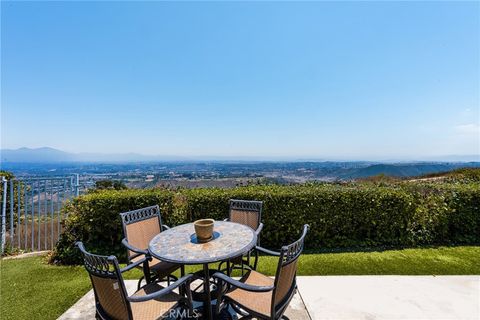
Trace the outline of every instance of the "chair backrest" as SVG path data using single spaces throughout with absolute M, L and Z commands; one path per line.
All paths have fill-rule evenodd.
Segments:
M 120 214 L 122 220 L 124 235 L 128 242 L 135 247 L 144 250 L 148 249 L 148 245 L 152 238 L 161 232 L 162 228 L 162 224 L 159 206 L 157 205 L 126 212 Z M 129 260 L 134 253 L 128 250 L 128 254 Z
M 304 240 L 310 226 L 306 224 L 303 227 L 303 231 L 301 237 L 296 241 L 289 245 L 282 247 L 277 269 L 274 286 L 275 286 L 272 297 L 272 313 L 282 310 L 286 307 L 293 296 L 295 292 L 296 284 L 296 275 L 298 259 L 303 251 L 304 244 Z
M 230 221 L 246 225 L 250 227 L 254 230 L 256 230 L 260 224 L 261 220 L 261 215 L 263 203 L 262 201 L 239 200 L 231 199 L 229 202 L 230 206 L 229 213 L 229 217 Z
M 127 297 L 127 293 L 117 260 L 115 256 L 104 256 L 92 254 L 86 251 L 82 243 L 78 241 L 77 246 L 83 255 L 84 265 L 90 277 L 95 297 L 97 311 L 102 318 L 107 319 L 107 318 L 125 320 L 132 319 L 131 307 Z

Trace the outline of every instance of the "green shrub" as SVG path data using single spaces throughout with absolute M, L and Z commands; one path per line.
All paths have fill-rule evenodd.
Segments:
M 476 244 L 480 242 L 480 184 L 476 183 L 463 183 L 413 183 L 403 184 L 402 187 L 415 196 L 416 210 L 412 232 L 416 244 Z
M 68 264 L 80 263 L 78 251 L 74 246 L 75 241 L 82 240 L 88 249 L 95 253 L 114 254 L 124 261 L 126 257 L 126 252 L 122 246 L 123 231 L 119 213 L 139 208 L 158 204 L 161 208 L 163 223 L 168 224 L 173 212 L 172 201 L 173 193 L 154 190 L 127 190 L 123 191 L 109 190 L 89 194 L 75 198 L 64 208 L 68 216 L 64 223 L 64 228 L 50 261 Z
M 448 234 L 447 232 L 448 238 L 460 243 L 476 243 L 480 242 L 480 192 L 478 186 L 474 188 L 474 185 L 468 185 L 454 189 L 446 190 L 446 204 L 449 209 L 450 207 L 450 212 L 447 216 Z
M 326 185 L 292 186 L 287 187 L 275 186 L 256 186 L 231 189 L 196 189 L 184 191 L 187 200 L 186 213 L 192 220 L 207 217 L 218 219 L 224 218 L 228 213 L 228 199 L 232 198 L 245 199 L 255 199 L 264 201 L 264 207 L 262 219 L 265 225 L 261 239 L 263 245 L 274 248 L 293 240 L 306 222 L 312 226 L 307 242 L 307 246 L 313 248 L 362 246 L 384 244 L 394 245 L 401 244 L 403 239 L 407 238 L 408 216 L 413 215 L 414 209 L 411 205 L 412 200 L 410 196 L 401 190 L 383 188 L 361 187 L 345 187 L 344 186 Z
M 287 186 L 269 185 L 239 187 L 231 189 L 220 189 L 216 188 L 169 190 L 141 190 L 107 191 L 90 194 L 74 199 L 66 208 L 69 215 L 65 223 L 65 229 L 51 259 L 63 263 L 78 263 L 78 255 L 72 244 L 77 240 L 83 240 L 90 251 L 113 254 L 125 259 L 125 250 L 120 243 L 123 236 L 118 213 L 155 204 L 161 205 L 163 222 L 172 226 L 207 217 L 219 220 L 228 216 L 228 200 L 232 198 L 263 200 L 264 204 L 262 219 L 265 225 L 261 235 L 261 246 L 277 249 L 297 237 L 304 223 L 310 224 L 311 228 L 306 240 L 306 249 L 329 249 L 377 246 L 408 246 L 457 243 L 470 244 L 480 243 L 480 183 L 463 184 L 403 183 L 384 184 L 360 183 L 356 184 L 311 184 Z

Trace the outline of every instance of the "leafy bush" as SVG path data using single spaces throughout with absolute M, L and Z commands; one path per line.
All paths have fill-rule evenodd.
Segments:
M 103 190 L 107 189 L 112 190 L 122 190 L 127 189 L 127 186 L 122 181 L 114 180 L 100 180 L 95 182 L 95 188 L 93 191 Z
M 150 190 L 127 190 L 123 191 L 109 190 L 84 195 L 76 198 L 66 205 L 64 209 L 68 216 L 64 224 L 64 228 L 53 254 L 50 260 L 68 264 L 80 263 L 78 251 L 74 246 L 75 241 L 82 240 L 93 253 L 109 253 L 117 255 L 122 260 L 126 258 L 126 252 L 121 244 L 123 233 L 119 213 L 139 208 L 158 204 L 160 206 L 164 223 L 168 224 L 170 216 L 173 210 L 172 205 L 173 193 Z
M 216 188 L 169 190 L 145 190 L 103 191 L 76 198 L 64 209 L 69 213 L 62 236 L 52 256 L 52 260 L 64 263 L 78 263 L 78 255 L 73 246 L 75 240 L 82 240 L 90 250 L 125 258 L 125 249 L 121 246 L 122 230 L 118 213 L 155 204 L 160 205 L 164 222 L 170 225 L 177 225 L 205 217 L 222 219 L 228 216 L 228 202 L 229 198 L 264 200 L 262 217 L 265 227 L 261 235 L 262 246 L 277 248 L 295 239 L 304 223 L 310 224 L 311 228 L 306 240 L 306 249 L 328 249 L 376 246 L 409 246 L 439 244 L 469 244 L 480 243 L 480 183 L 465 184 L 403 183 L 381 184 L 359 183 L 354 184 L 309 184 L 288 186 L 268 185 L 240 187 L 232 189 L 220 189 Z
M 457 242 L 466 243 L 476 243 L 480 242 L 480 191 L 477 185 L 475 188 L 474 185 L 468 185 L 461 188 L 446 190 L 446 206 L 451 210 L 447 216 L 448 233 L 447 234 L 448 238 L 442 239 L 444 242 L 451 239 Z

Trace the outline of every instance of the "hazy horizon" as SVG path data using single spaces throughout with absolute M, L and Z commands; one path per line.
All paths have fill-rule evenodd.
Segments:
M 414 157 L 416 156 L 401 158 L 344 158 L 332 156 L 316 157 L 301 156 L 297 157 L 279 156 L 275 157 L 258 155 L 259 156 L 250 156 L 201 155 L 183 156 L 163 154 L 144 154 L 131 152 L 119 153 L 94 153 L 86 152 L 72 153 L 50 147 L 31 148 L 27 147 L 23 147 L 16 149 L 0 149 L 0 161 L 4 163 L 4 152 L 16 152 L 21 151 L 30 152 L 28 155 L 32 154 L 31 152 L 61 152 L 74 157 L 71 162 L 150 162 L 161 161 L 225 161 L 229 162 L 234 161 L 241 161 L 292 162 L 326 162 L 330 161 L 335 162 L 383 162 L 387 163 L 398 162 L 430 162 L 476 162 L 480 161 L 480 155 L 441 155 L 430 157 Z M 58 162 L 65 162 L 65 159 Z M 16 162 L 10 160 L 6 162 Z
M 6 149 L 48 146 L 71 153 L 139 154 L 184 157 L 208 157 L 284 159 L 417 160 L 459 155 L 480 155 L 480 2 L 33 2 L 3 2 L 1 6 L 1 148 Z

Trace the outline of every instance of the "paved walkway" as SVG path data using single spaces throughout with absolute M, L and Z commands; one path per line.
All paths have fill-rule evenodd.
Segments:
M 298 287 L 307 309 L 312 319 L 324 320 L 328 319 L 343 320 L 360 319 L 371 320 L 376 319 L 421 320 L 446 319 L 480 320 L 480 276 L 327 276 L 325 277 L 298 277 Z
M 402 320 L 448 320 L 452 319 L 469 320 L 480 320 L 480 276 L 317 276 L 313 277 L 297 277 L 299 290 L 286 313 L 291 320 L 328 320 L 355 320 L 359 319 L 371 320 L 375 319 Z M 93 294 L 91 290 L 73 306 L 62 315 L 59 319 L 94 319 L 94 301 Z M 136 282 L 131 280 L 126 283 L 129 291 L 135 289 Z

